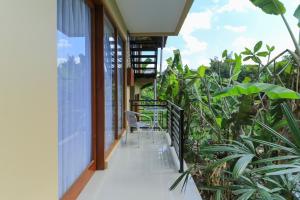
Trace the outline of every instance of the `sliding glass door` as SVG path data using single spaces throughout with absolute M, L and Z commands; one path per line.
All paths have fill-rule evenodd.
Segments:
M 92 154 L 91 105 L 91 21 L 90 10 L 83 0 L 57 0 L 57 60 L 58 86 L 58 130 L 59 170 L 59 199 L 65 193 L 92 161 Z
M 124 53 L 123 41 L 121 37 L 119 35 L 118 37 L 118 47 L 117 45 L 118 51 L 118 63 L 117 67 L 118 79 L 118 117 L 118 133 L 120 134 L 123 128 L 124 106 L 123 104 L 124 92 L 124 82 L 123 84 L 124 78 L 124 58 L 123 51 Z
M 115 108 L 116 104 L 115 93 L 116 88 L 115 83 L 115 46 L 115 30 L 112 24 L 106 15 L 104 18 L 104 67 L 105 89 L 105 151 L 108 151 L 115 139 L 115 130 L 116 126 L 115 119 Z

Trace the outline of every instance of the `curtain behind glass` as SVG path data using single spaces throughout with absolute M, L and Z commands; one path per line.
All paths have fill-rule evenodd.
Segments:
M 84 2 L 84 0 L 57 0 L 57 62 L 58 84 L 58 135 L 59 139 L 58 143 L 59 155 L 59 199 L 65 193 L 87 167 L 90 163 L 92 159 L 91 128 L 91 42 L 91 33 L 90 10 Z
M 114 141 L 115 137 L 115 117 L 114 119 L 115 113 L 115 82 L 114 80 L 115 48 L 114 29 L 111 23 L 108 19 L 109 18 L 105 17 L 104 30 L 104 62 L 105 84 L 105 151 L 107 151 Z
M 118 75 L 118 132 L 119 134 L 122 130 L 123 126 L 123 118 L 124 114 L 123 109 L 123 98 L 124 94 L 123 83 L 123 42 L 120 36 L 118 38 L 118 71 L 117 69 Z

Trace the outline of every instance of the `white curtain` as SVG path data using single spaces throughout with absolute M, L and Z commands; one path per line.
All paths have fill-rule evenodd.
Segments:
M 91 33 L 90 10 L 83 0 L 57 0 L 57 62 L 58 84 L 58 135 L 59 139 L 58 143 L 59 157 L 59 199 L 65 193 L 87 167 L 90 163 L 92 159 L 92 146 L 91 123 Z
M 105 17 L 104 24 L 104 54 L 105 88 L 105 150 L 107 151 L 114 141 L 115 137 L 114 135 L 115 133 L 115 98 L 115 91 L 114 70 L 115 60 L 114 62 L 115 56 L 115 48 L 114 29 L 111 23 L 107 17 Z

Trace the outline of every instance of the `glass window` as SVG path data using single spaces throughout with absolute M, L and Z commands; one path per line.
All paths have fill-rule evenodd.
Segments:
M 57 62 L 58 84 L 58 135 L 59 139 L 58 143 L 59 155 L 59 199 L 65 193 L 87 167 L 90 163 L 92 159 L 91 104 L 91 23 L 90 10 L 83 0 L 57 0 Z
M 115 101 L 115 81 L 114 77 L 115 53 L 115 41 L 114 37 L 115 35 L 114 28 L 109 20 L 105 15 L 104 26 L 104 56 L 105 90 L 105 150 L 107 151 L 114 141 L 115 137 Z
M 118 132 L 119 134 L 122 130 L 123 126 L 123 119 L 124 115 L 123 104 L 124 93 L 123 78 L 124 80 L 123 73 L 124 68 L 123 55 L 123 41 L 121 37 L 119 35 L 118 37 L 118 71 L 117 69 L 118 77 L 117 75 L 118 79 Z

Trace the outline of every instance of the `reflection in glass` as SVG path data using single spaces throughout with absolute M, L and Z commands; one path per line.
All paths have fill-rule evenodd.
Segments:
M 84 2 L 84 0 L 57 0 L 57 60 L 58 86 L 58 135 L 59 165 L 59 199 L 65 193 L 87 167 L 90 163 L 92 159 L 91 144 L 91 58 L 91 37 L 90 10 Z
M 114 29 L 111 23 L 108 19 L 109 18 L 105 17 L 104 30 L 104 56 L 105 90 L 105 150 L 107 151 L 114 141 L 115 137 L 115 131 L 114 133 L 115 127 L 115 94 L 114 68 L 115 60 L 114 62 L 115 56 L 115 48 Z
M 119 35 L 118 40 L 118 71 L 117 69 L 118 75 L 118 113 L 118 133 L 121 133 L 123 126 L 123 118 L 124 114 L 123 107 L 123 98 L 124 94 L 123 89 L 123 68 L 123 41 L 121 37 Z

